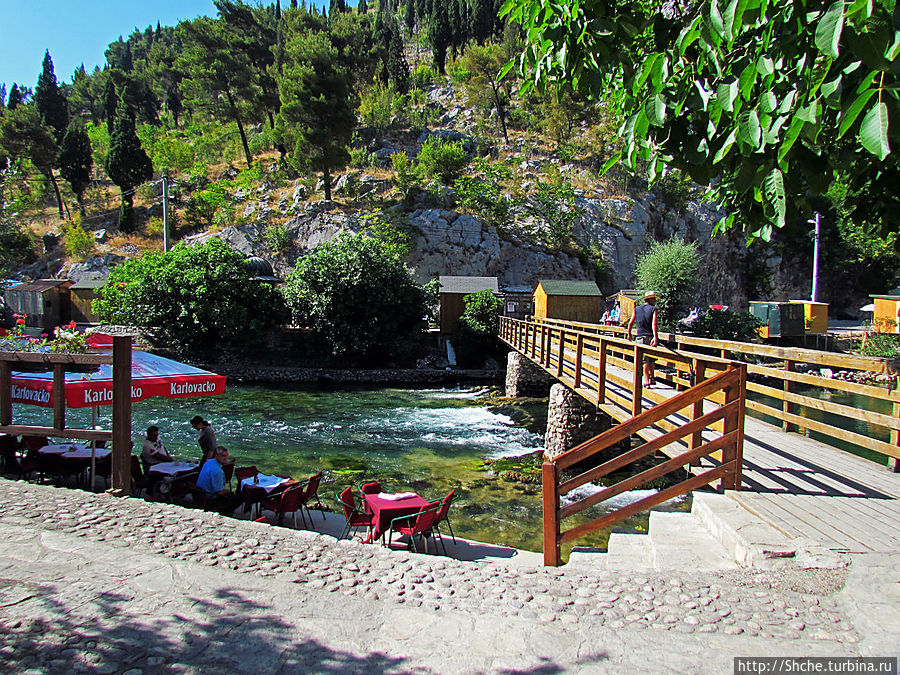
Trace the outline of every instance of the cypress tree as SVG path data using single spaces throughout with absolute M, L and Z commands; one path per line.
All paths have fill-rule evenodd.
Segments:
M 414 0 L 408 0 L 406 8 L 405 23 L 407 29 L 408 35 L 412 36 L 416 21 L 416 5 Z
M 120 188 L 122 201 L 119 222 L 120 231 L 128 233 L 134 231 L 133 204 L 133 188 L 152 178 L 152 163 L 142 147 L 136 133 L 134 114 L 124 103 L 120 103 L 117 110 L 113 132 L 110 138 L 110 148 L 107 156 L 105 168 L 111 180 Z
M 410 76 L 409 67 L 404 55 L 403 41 L 399 27 L 396 21 L 391 21 L 389 28 L 391 36 L 388 48 L 388 69 L 389 77 L 398 93 L 405 94 L 409 91 L 409 84 Z
M 8 96 L 7 105 L 7 110 L 15 110 L 17 106 L 21 103 L 22 99 L 22 95 L 20 91 L 15 82 L 11 86 Z
M 0 108 L 1 110 L 5 105 L 7 94 L 5 82 L 0 85 Z
M 111 137 L 116 117 L 116 113 L 119 103 L 119 95 L 111 71 L 107 71 L 102 98 L 103 96 L 103 107 L 105 111 L 107 131 Z
M 433 15 L 430 16 L 428 31 L 428 39 L 432 49 L 435 65 L 441 75 L 445 75 L 445 67 L 447 52 L 451 42 L 450 28 L 445 5 L 438 2 L 435 6 Z
M 43 61 L 42 70 L 37 82 L 34 99 L 37 109 L 46 123 L 54 130 L 54 136 L 59 144 L 66 131 L 68 124 L 68 115 L 67 102 L 58 85 L 49 51 L 46 51 Z
M 493 34 L 495 18 L 493 0 L 474 0 L 471 17 L 471 35 L 481 46 Z
M 92 166 L 92 149 L 89 137 L 81 124 L 74 121 L 67 130 L 62 142 L 59 159 L 60 174 L 70 185 L 76 196 L 82 216 L 85 212 L 83 198 L 84 192 L 89 185 Z
M 365 15 L 368 11 L 368 6 L 365 0 L 359 0 L 358 7 L 357 7 L 359 15 Z

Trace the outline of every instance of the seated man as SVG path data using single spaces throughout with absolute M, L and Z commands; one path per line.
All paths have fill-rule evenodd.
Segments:
M 226 484 L 225 475 L 222 466 L 228 462 L 228 449 L 222 446 L 218 446 L 212 459 L 208 459 L 203 465 L 195 483 L 206 495 L 209 507 L 224 515 L 232 515 L 240 501 L 240 497 L 234 494 Z
M 156 425 L 148 427 L 141 455 L 145 468 L 155 464 L 174 461 L 174 459 L 168 452 L 159 438 L 159 429 Z

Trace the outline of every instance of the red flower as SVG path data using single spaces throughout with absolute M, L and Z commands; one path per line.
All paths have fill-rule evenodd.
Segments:
M 16 324 L 19 325 L 23 325 L 26 323 L 24 318 L 19 318 L 16 320 Z

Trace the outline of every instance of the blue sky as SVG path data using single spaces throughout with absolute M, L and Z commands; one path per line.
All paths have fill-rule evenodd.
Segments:
M 121 35 L 125 39 L 136 27 L 142 30 L 149 25 L 174 25 L 180 20 L 193 18 L 201 15 L 216 16 L 217 12 L 213 0 L 151 0 L 135 1 L 113 0 L 0 0 L 0 82 L 6 82 L 7 91 L 13 82 L 34 87 L 41 69 L 44 52 L 49 49 L 57 78 L 61 82 L 71 81 L 72 73 L 82 63 L 90 70 L 105 63 L 104 50 Z M 281 0 L 282 7 L 291 5 L 289 0 Z M 315 4 L 321 6 L 324 2 L 316 0 Z M 267 0 L 266 5 L 275 1 Z

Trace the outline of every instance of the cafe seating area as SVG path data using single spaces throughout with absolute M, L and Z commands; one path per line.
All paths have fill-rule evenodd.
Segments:
M 318 471 L 300 480 L 290 476 L 264 474 L 255 466 L 237 466 L 232 462 L 223 465 L 226 482 L 235 496 L 236 510 L 227 515 L 285 527 L 289 515 L 291 527 L 297 529 L 299 520 L 303 528 L 334 534 L 338 539 L 351 538 L 364 528 L 366 535 L 361 542 L 425 553 L 447 552 L 443 529 L 457 542 L 448 518 L 455 490 L 438 500 L 429 500 L 414 492 L 390 492 L 377 480 L 365 481 L 336 493 L 337 513 L 325 515 L 331 510 L 323 504 L 318 492 L 325 476 Z M 0 474 L 60 486 L 99 490 L 108 488 L 111 471 L 111 450 L 97 443 L 92 447 L 78 442 L 53 443 L 48 437 L 0 435 Z M 166 501 L 211 511 L 216 505 L 196 483 L 201 470 L 196 462 L 177 461 L 148 464 L 138 455 L 131 455 L 132 495 L 155 501 Z M 318 511 L 321 521 L 313 514 Z

